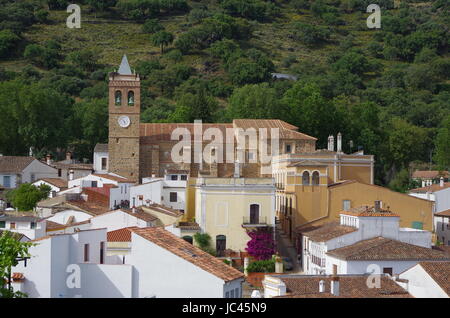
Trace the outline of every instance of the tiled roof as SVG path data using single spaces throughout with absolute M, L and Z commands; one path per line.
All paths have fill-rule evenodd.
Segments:
M 100 215 L 110 214 L 120 212 L 126 213 L 137 218 L 147 222 L 153 222 L 157 220 L 158 220 L 158 218 L 150 213 L 146 213 L 145 211 L 140 208 L 135 208 L 135 212 L 134 213 L 132 209 L 128 209 L 122 208 L 118 210 L 108 211 Z
M 346 260 L 425 260 L 450 260 L 450 257 L 445 253 L 431 249 L 394 240 L 381 237 L 375 237 L 375 238 L 364 240 L 348 246 L 328 251 L 327 255 Z
M 445 182 L 443 186 L 441 188 L 440 184 L 431 184 L 433 185 L 418 188 L 412 189 L 408 192 L 413 193 L 425 193 L 429 192 L 433 193 L 450 187 L 450 182 Z
M 47 220 L 46 223 L 46 231 L 53 231 L 62 230 L 68 228 L 86 224 L 90 224 L 90 220 L 87 220 L 79 222 L 66 224 L 61 224 L 53 221 Z
M 200 226 L 197 223 L 193 222 L 179 222 L 177 226 L 179 228 L 182 230 L 191 231 L 197 231 L 201 230 Z
M 342 214 L 355 216 L 362 217 L 399 217 L 399 215 L 392 212 L 392 211 L 385 209 L 381 208 L 377 211 L 376 211 L 374 206 L 360 206 L 358 207 L 352 208 L 348 211 L 341 211 L 340 213 Z
M 0 156 L 0 173 L 21 173 L 27 166 L 31 164 L 31 162 L 36 159 L 34 157 L 16 156 Z
M 132 231 L 138 235 L 176 255 L 225 281 L 230 281 L 244 277 L 243 273 L 226 264 L 222 261 L 194 246 L 181 238 L 176 236 L 163 228 L 153 227 L 154 228 L 132 229 Z
M 48 220 L 46 222 L 46 230 L 49 231 L 62 229 L 66 228 L 66 226 L 62 224 Z
M 103 214 L 109 211 L 110 211 L 109 207 L 81 200 L 77 201 L 68 201 L 64 203 L 65 206 L 74 207 L 79 209 L 89 214 L 94 215 L 98 215 Z
M 127 227 L 129 228 L 124 228 L 113 231 L 107 232 L 107 241 L 110 242 L 131 242 L 131 229 L 136 229 L 139 227 Z
M 119 177 L 114 175 L 108 174 L 93 174 L 91 175 L 106 179 L 118 182 L 119 183 L 135 183 L 135 181 L 129 180 L 123 177 Z
M 23 273 L 15 272 L 16 273 L 12 273 L 11 277 L 13 281 L 22 281 L 26 278 L 25 277 Z
M 63 169 L 82 170 L 93 170 L 93 166 L 92 164 L 76 163 L 69 163 L 65 161 L 61 161 L 59 162 L 55 162 L 51 164 L 53 166 L 58 169 Z
M 343 235 L 357 231 L 358 229 L 354 227 L 340 225 L 340 222 L 329 222 L 315 229 L 309 231 L 300 229 L 299 230 L 303 235 L 307 236 L 310 240 L 320 242 L 324 242 Z
M 233 119 L 233 125 L 237 128 L 241 128 L 245 130 L 249 128 L 257 129 L 262 128 L 268 129 L 267 134 L 270 137 L 270 128 L 279 128 L 279 137 L 282 139 L 299 139 L 316 140 L 318 139 L 297 131 L 299 128 L 281 120 L 275 119 Z
M 450 209 L 443 211 L 433 214 L 436 216 L 441 216 L 450 217 Z
M 42 220 L 42 219 L 29 213 L 30 214 L 18 214 L 14 212 L 10 213 L 7 213 L 1 212 L 5 214 L 0 214 L 0 220 L 3 221 L 22 222 L 38 222 Z
M 398 285 L 391 279 L 385 276 L 380 276 L 380 284 L 381 288 L 369 288 L 367 284 L 368 275 L 339 275 L 339 298 L 386 298 L 390 297 L 397 298 L 408 298 L 412 297 L 407 291 Z M 285 283 L 287 295 L 281 297 L 286 298 L 324 298 L 337 297 L 331 294 L 331 276 L 288 275 L 284 276 L 272 276 L 280 279 Z M 319 283 L 322 279 L 325 283 L 325 289 L 324 293 L 319 293 Z
M 449 175 L 448 171 L 441 171 L 443 172 L 437 171 L 414 171 L 412 177 L 412 178 L 427 179 L 432 179 L 437 178 L 442 176 L 444 177 L 448 177 Z
M 59 178 L 43 178 L 38 180 L 39 181 L 43 181 L 48 183 L 52 185 L 61 189 L 66 188 L 68 187 L 68 183 L 66 180 Z
M 419 264 L 446 293 L 450 296 L 450 262 L 420 262 Z
M 4 233 L 8 233 L 13 236 L 12 237 L 18 241 L 19 241 L 23 238 L 26 237 L 24 238 L 30 239 L 27 236 L 21 233 L 16 232 L 12 232 L 5 230 L 0 230 L 0 236 L 4 235 L 2 234 Z
M 97 143 L 94 149 L 94 152 L 108 152 L 108 144 L 102 144 L 99 143 L 98 145 Z
M 165 214 L 170 216 L 177 217 L 183 216 L 185 214 L 178 210 L 162 205 L 158 204 L 154 203 L 156 204 L 152 204 L 148 207 L 147 208 L 151 210 Z
M 194 137 L 194 123 L 140 123 L 140 136 L 145 137 L 145 141 L 155 142 L 160 141 L 172 141 L 171 136 L 173 131 L 178 128 L 183 128 L 187 129 L 190 133 L 192 141 Z M 210 128 L 216 128 L 220 129 L 223 135 L 226 136 L 226 128 L 233 128 L 233 124 L 227 124 L 219 123 L 213 124 L 207 123 L 203 123 L 202 126 L 203 132 Z

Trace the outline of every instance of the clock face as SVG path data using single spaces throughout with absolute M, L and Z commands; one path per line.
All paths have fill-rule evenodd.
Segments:
M 129 117 L 127 116 L 120 116 L 118 120 L 118 124 L 123 128 L 127 128 L 130 124 L 131 122 Z

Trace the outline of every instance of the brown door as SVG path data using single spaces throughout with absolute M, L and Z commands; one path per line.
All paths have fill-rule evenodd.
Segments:
M 224 253 L 226 249 L 226 237 L 223 235 L 218 235 L 216 238 L 216 252 L 218 257 L 224 256 Z
M 250 223 L 253 224 L 259 224 L 259 205 L 257 204 L 253 204 L 251 205 L 250 206 Z

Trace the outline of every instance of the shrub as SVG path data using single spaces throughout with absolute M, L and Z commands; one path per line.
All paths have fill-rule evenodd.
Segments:
M 269 259 L 267 260 L 263 260 L 255 261 L 249 264 L 247 268 L 248 273 L 249 272 L 256 272 L 271 273 L 275 272 L 275 260 L 273 259 Z
M 275 244 L 273 236 L 273 231 L 269 229 L 257 229 L 259 230 L 254 230 L 247 233 L 251 238 L 251 240 L 247 244 L 246 250 L 249 254 L 251 256 L 258 260 L 266 260 L 270 259 L 275 252 Z

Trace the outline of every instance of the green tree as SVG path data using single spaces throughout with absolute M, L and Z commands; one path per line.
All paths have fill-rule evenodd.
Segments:
M 13 206 L 21 211 L 29 211 L 33 210 L 38 202 L 42 200 L 47 198 L 51 190 L 51 188 L 47 185 L 43 184 L 38 187 L 28 183 L 24 183 L 17 188 L 8 192 L 7 198 L 13 205 Z
M 440 169 L 444 170 L 448 170 L 450 167 L 450 115 L 443 119 L 441 126 L 438 131 L 435 142 L 436 150 L 435 156 L 434 158 L 438 165 Z
M 0 31 L 0 58 L 9 57 L 12 55 L 13 50 L 19 41 L 20 39 L 15 33 L 10 30 L 6 29 Z
M 149 19 L 143 24 L 142 29 L 142 31 L 145 33 L 151 33 L 149 34 L 155 33 L 159 31 L 164 30 L 164 27 L 159 23 L 158 19 Z
M 33 147 L 37 152 L 47 149 L 54 149 L 58 147 L 64 148 L 71 132 L 69 128 L 71 123 L 70 116 L 72 112 L 72 100 L 52 89 L 44 87 L 38 83 L 27 85 L 17 80 L 13 81 L 0 83 L 0 131 L 0 152 L 15 155 L 25 155 L 28 151 L 29 147 Z
M 170 116 L 170 120 L 176 122 L 192 122 L 197 119 L 201 119 L 204 122 L 214 122 L 214 114 L 218 107 L 218 104 L 214 97 L 208 94 L 204 89 L 195 94 L 191 93 L 187 93 L 181 96 L 177 102 L 177 106 L 174 113 Z
M 70 53 L 67 58 L 69 62 L 70 62 L 75 66 L 86 72 L 91 72 L 95 71 L 98 66 L 98 60 L 99 58 L 97 53 L 89 49 L 83 49 Z
M 229 119 L 241 118 L 260 118 L 287 119 L 288 113 L 284 103 L 280 100 L 276 90 L 270 87 L 268 83 L 262 83 L 260 84 L 246 85 L 240 88 L 235 89 L 229 100 L 229 105 L 227 109 Z
M 173 42 L 174 38 L 173 34 L 163 30 L 154 34 L 151 38 L 152 44 L 155 46 L 159 46 L 161 49 L 161 54 L 165 53 L 164 52 L 164 47 L 167 46 Z
M 26 297 L 26 294 L 19 292 L 14 292 L 10 283 L 11 272 L 13 267 L 18 265 L 19 259 L 31 256 L 28 250 L 34 244 L 29 242 L 20 242 L 17 237 L 14 233 L 8 231 L 4 231 L 0 236 L 0 298 L 19 298 Z M 9 282 L 5 287 L 3 284 L 3 282 Z

